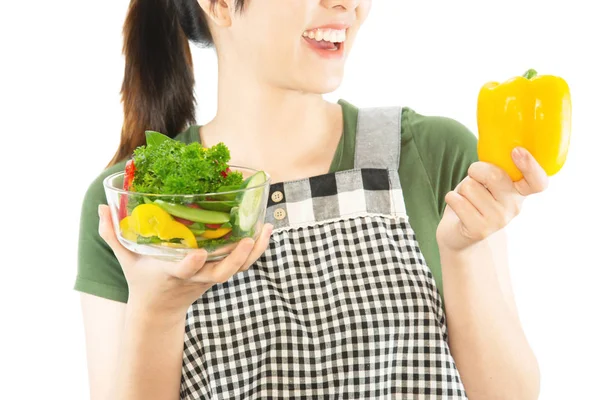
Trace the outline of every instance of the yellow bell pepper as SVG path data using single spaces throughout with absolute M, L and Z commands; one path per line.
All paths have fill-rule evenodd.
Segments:
M 210 239 L 217 239 L 222 237 L 229 233 L 232 229 L 233 228 L 218 228 L 220 229 L 212 230 L 206 230 L 202 235 L 203 238 Z
M 133 223 L 132 218 L 131 216 L 127 216 L 121 220 L 119 224 L 120 224 L 121 235 L 127 240 L 134 242 L 138 241 L 137 240 L 138 235 L 133 228 Z
M 168 240 L 176 238 L 181 238 L 183 244 L 187 245 L 187 247 L 194 248 L 198 247 L 196 238 L 194 234 L 190 230 L 190 229 L 183 224 L 177 221 L 173 220 L 165 233 L 166 233 L 165 237 L 158 236 L 164 240 Z
M 155 236 L 163 240 L 182 239 L 182 243 L 191 248 L 198 248 L 197 241 L 190 229 L 183 224 L 173 219 L 173 217 L 160 207 L 154 204 L 142 204 L 135 207 L 130 216 L 126 217 L 120 222 L 120 226 L 123 237 L 132 241 L 136 241 L 138 235 L 149 237 Z
M 157 236 L 161 239 L 168 240 L 168 231 L 173 221 L 172 216 L 155 204 L 142 204 L 135 207 L 131 215 L 132 218 L 134 231 L 141 235 L 146 237 Z
M 515 147 L 523 147 L 531 153 L 549 176 L 556 174 L 564 166 L 569 148 L 571 132 L 571 98 L 568 84 L 561 77 L 549 75 L 537 75 L 536 70 L 529 70 L 522 76 L 513 78 L 501 84 L 497 82 L 488 82 L 480 89 L 477 106 L 478 142 L 478 152 L 479 160 L 493 164 L 505 170 L 514 182 L 524 177 L 512 160 L 511 153 Z

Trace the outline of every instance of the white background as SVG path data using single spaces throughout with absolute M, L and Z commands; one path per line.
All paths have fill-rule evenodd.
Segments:
M 509 226 L 511 271 L 520 313 L 527 335 L 539 359 L 542 373 L 542 399 L 600 399 L 598 388 L 600 349 L 597 332 L 600 239 L 598 214 L 600 78 L 598 13 L 588 1 L 488 0 L 470 1 L 374 0 L 371 14 L 352 53 L 343 86 L 330 99 L 342 97 L 360 106 L 383 105 L 408 105 L 422 114 L 452 116 L 476 132 L 476 96 L 481 85 L 489 80 L 505 80 L 532 67 L 544 74 L 560 75 L 570 83 L 573 101 L 573 134 L 568 162 L 545 193 L 529 199 L 522 214 Z M 119 93 L 123 69 L 121 29 L 128 1 L 52 1 L 2 2 L 0 9 L 0 107 L 2 182 L 0 237 L 1 288 L 0 399 L 87 399 L 87 380 L 82 326 L 77 293 L 72 290 L 75 276 L 79 210 L 86 187 L 110 160 L 118 144 L 122 115 Z M 215 60 L 211 50 L 195 50 L 199 124 L 207 121 L 213 114 L 216 84 Z

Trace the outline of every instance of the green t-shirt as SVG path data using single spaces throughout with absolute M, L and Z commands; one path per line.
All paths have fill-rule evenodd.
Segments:
M 477 139 L 465 126 L 450 118 L 421 115 L 406 107 L 402 110 L 401 131 L 401 150 L 399 174 L 408 216 L 425 259 L 432 272 L 439 290 L 443 297 L 441 268 L 436 237 L 436 232 L 445 204 L 444 200 L 446 193 L 453 189 L 467 174 L 468 167 L 477 160 Z M 78 255 L 78 267 L 75 285 L 76 290 L 125 303 L 128 298 L 128 286 L 120 265 L 110 248 L 98 234 L 98 205 L 107 203 L 102 181 L 106 176 L 124 169 L 125 160 L 102 172 L 90 185 L 85 195 L 81 213 Z M 355 138 L 358 118 L 358 108 L 343 100 L 339 100 L 343 110 L 344 130 L 329 172 L 346 170 L 354 167 Z M 193 125 L 175 138 L 187 144 L 199 140 L 199 126 Z

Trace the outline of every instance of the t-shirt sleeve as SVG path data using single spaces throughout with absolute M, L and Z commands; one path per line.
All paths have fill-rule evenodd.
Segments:
M 477 138 L 471 130 L 461 123 L 451 118 L 436 116 L 425 116 L 415 115 L 414 120 L 414 127 L 419 129 L 420 135 L 413 135 L 435 196 L 440 217 L 445 207 L 445 195 L 456 187 L 468 174 L 468 169 L 471 164 L 478 161 L 477 148 Z
M 128 285 L 119 262 L 110 248 L 100 236 L 98 232 L 99 219 L 97 210 L 99 204 L 107 204 L 102 180 L 107 176 L 122 169 L 124 165 L 118 164 L 105 171 L 92 182 L 86 191 L 81 209 L 79 232 L 77 273 L 74 290 L 125 303 L 128 298 Z

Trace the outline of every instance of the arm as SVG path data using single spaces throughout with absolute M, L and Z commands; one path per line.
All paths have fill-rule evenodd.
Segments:
M 449 334 L 450 347 L 470 399 L 538 399 L 540 377 L 536 359 L 527 341 L 521 326 L 511 288 L 506 255 L 506 240 L 504 231 L 499 231 L 475 247 L 471 253 L 459 255 L 453 252 L 441 252 L 442 269 Z
M 519 213 L 526 196 L 542 192 L 548 186 L 548 177 L 533 157 L 526 150 L 523 156 L 513 152 L 515 162 L 524 175 L 522 180 L 513 182 L 505 172 L 490 163 L 474 162 L 469 168 L 467 177 L 445 197 L 447 205 L 437 231 L 437 239 L 439 244 L 448 320 L 450 347 L 464 382 L 466 391 L 471 399 L 536 399 L 539 395 L 539 371 L 536 359 L 526 339 L 518 317 L 509 278 L 504 227 Z
M 102 298 L 88 294 L 82 293 L 80 297 L 84 324 L 90 394 L 90 400 L 102 400 L 111 398 L 109 390 L 114 379 L 117 375 L 117 363 L 125 316 L 126 304 Z
M 126 399 L 179 399 L 185 319 L 185 315 L 159 315 L 150 313 L 134 304 L 125 304 L 82 293 L 81 299 L 85 328 L 91 400 Z
M 104 204 L 99 209 L 99 234 L 112 250 L 127 277 L 128 291 L 127 305 L 91 295 L 81 295 L 85 327 L 92 400 L 174 400 L 180 398 L 180 390 L 186 316 L 188 308 L 214 284 L 225 282 L 238 272 L 247 270 L 266 250 L 273 227 L 266 223 L 256 242 L 248 238 L 242 240 L 228 256 L 220 261 L 206 262 L 207 252 L 203 250 L 191 252 L 180 262 L 168 262 L 134 254 L 122 246 L 116 236 L 108 207 Z

